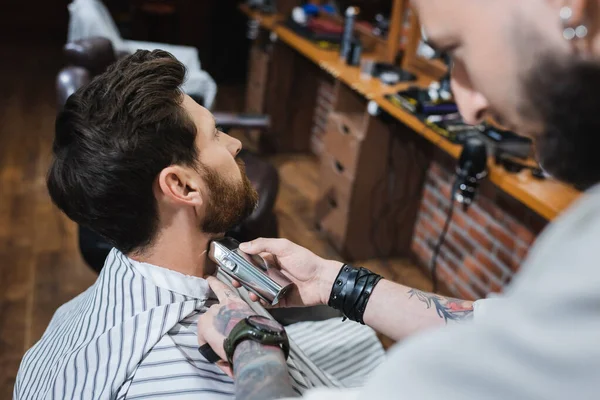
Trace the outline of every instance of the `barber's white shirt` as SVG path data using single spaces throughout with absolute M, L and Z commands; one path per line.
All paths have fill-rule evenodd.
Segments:
M 349 391 L 315 389 L 306 393 L 304 398 L 312 400 L 363 399 L 425 399 L 464 400 L 495 399 L 499 400 L 532 399 L 548 400 L 559 399 L 600 399 L 600 186 L 592 190 L 559 218 L 538 238 L 520 272 L 503 297 L 479 301 L 474 320 L 470 324 L 450 326 L 414 337 L 393 347 L 386 360 L 362 389 Z
M 160 399 L 171 398 L 195 400 L 200 399 L 230 399 L 234 397 L 234 382 L 213 364 L 206 361 L 198 351 L 196 327 L 197 316 L 217 301 L 205 280 L 148 264 L 135 262 L 113 248 L 108 257 L 103 270 L 94 285 L 77 297 L 59 308 L 41 339 L 25 355 L 20 367 L 14 391 L 14 399 Z M 382 362 L 384 352 L 374 332 L 369 328 L 338 318 L 326 321 L 297 323 L 286 328 L 289 335 L 305 354 L 336 386 L 346 387 L 363 384 L 366 374 Z M 298 392 L 323 383 L 310 380 L 299 359 L 293 360 L 293 351 L 288 361 L 289 371 L 294 389 Z

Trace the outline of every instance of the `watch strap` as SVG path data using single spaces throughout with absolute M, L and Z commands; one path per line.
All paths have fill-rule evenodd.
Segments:
M 289 355 L 289 343 L 286 331 L 284 330 L 278 334 L 274 333 L 270 334 L 260 330 L 250 324 L 246 318 L 237 323 L 225 339 L 223 344 L 225 352 L 227 356 L 227 361 L 233 366 L 233 357 L 237 346 L 244 340 L 250 340 L 265 345 L 271 345 L 280 347 L 284 353 L 285 359 L 287 359 Z

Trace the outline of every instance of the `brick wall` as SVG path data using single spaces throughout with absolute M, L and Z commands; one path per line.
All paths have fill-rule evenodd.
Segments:
M 437 260 L 438 278 L 457 296 L 469 299 L 484 298 L 489 292 L 500 292 L 505 285 L 509 283 L 525 257 L 536 236 L 547 222 L 512 198 L 496 189 L 490 182 L 484 182 L 474 204 L 465 213 L 459 203 L 455 204 L 453 220 Z M 434 160 L 429 169 L 411 247 L 419 262 L 429 268 L 430 261 L 447 216 L 451 186 L 454 180 L 453 168 Z
M 315 109 L 311 141 L 311 150 L 316 155 L 320 155 L 323 148 L 323 137 L 327 123 L 327 119 L 334 106 L 335 98 L 334 82 L 332 78 L 324 77 L 320 80 L 317 94 L 316 109 Z

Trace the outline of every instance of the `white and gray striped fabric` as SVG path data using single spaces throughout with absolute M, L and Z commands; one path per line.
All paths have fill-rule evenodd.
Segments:
M 234 397 L 234 382 L 218 368 L 204 359 L 197 350 L 196 321 L 199 314 L 204 312 L 216 301 L 205 279 L 183 275 L 174 271 L 133 261 L 114 248 L 107 259 L 103 270 L 95 284 L 83 293 L 58 309 L 43 336 L 25 355 L 21 363 L 14 390 L 14 399 L 161 399 L 166 398 L 189 399 L 230 399 Z M 347 321 L 336 319 L 319 322 L 302 322 L 287 327 L 288 334 L 301 350 L 321 372 L 316 374 L 304 370 L 307 366 L 300 355 L 292 352 L 288 364 L 295 391 L 302 393 L 305 389 L 317 386 L 360 386 L 373 369 L 383 361 L 384 352 L 374 332 L 369 328 Z M 324 374 L 328 379 L 327 383 L 314 378 Z

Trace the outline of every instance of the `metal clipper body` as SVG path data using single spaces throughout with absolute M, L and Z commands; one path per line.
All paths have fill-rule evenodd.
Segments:
M 218 266 L 221 271 L 242 284 L 245 288 L 254 293 L 263 300 L 272 305 L 276 305 L 292 286 L 292 282 L 288 279 L 278 270 L 274 268 L 269 268 L 268 265 L 262 257 L 248 254 L 240 250 L 238 241 L 229 237 L 212 241 L 209 246 L 208 257 Z

